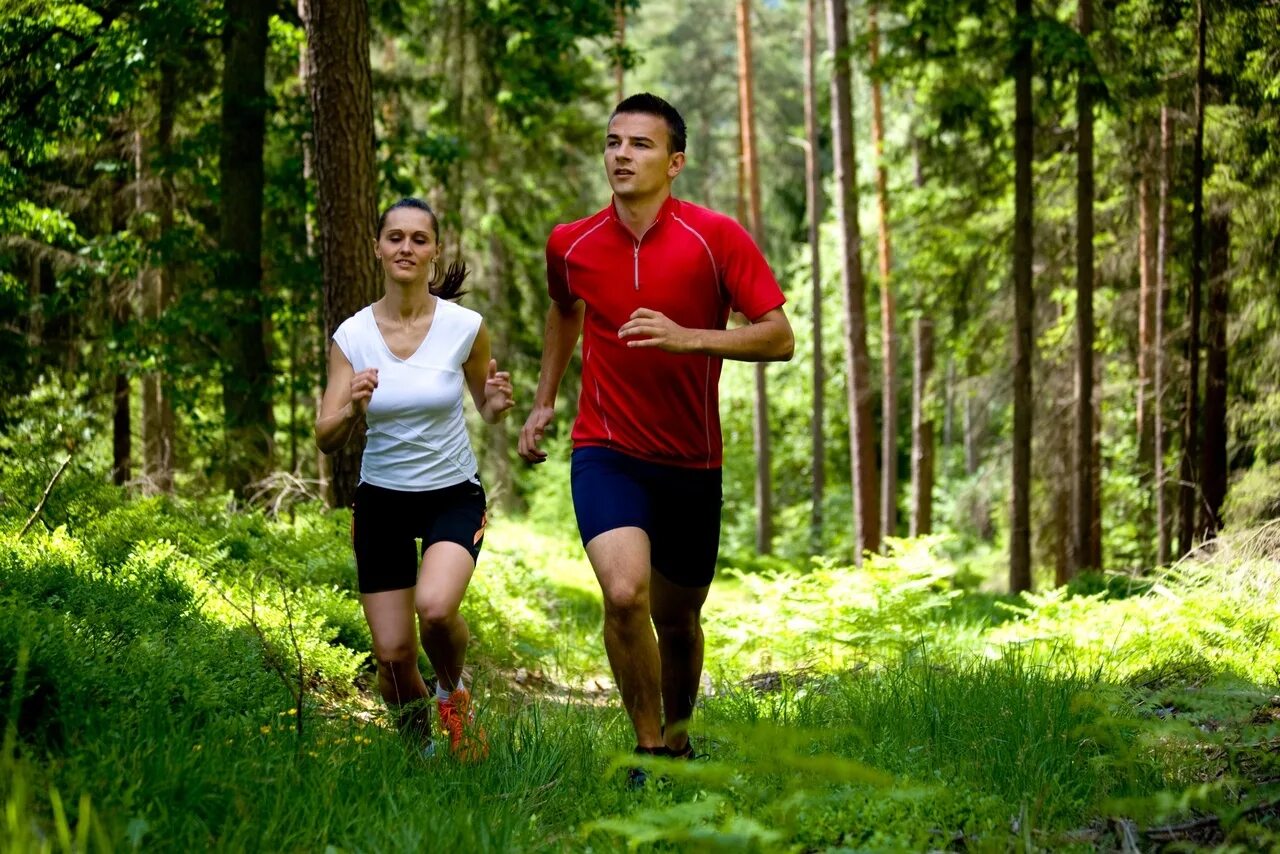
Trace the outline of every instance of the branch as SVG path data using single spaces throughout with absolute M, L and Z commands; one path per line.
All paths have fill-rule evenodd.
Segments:
M 73 454 L 69 454 L 66 460 L 63 462 L 46 487 L 42 496 L 38 504 L 26 522 L 19 534 L 19 538 L 25 535 L 42 511 L 54 486 L 72 459 Z

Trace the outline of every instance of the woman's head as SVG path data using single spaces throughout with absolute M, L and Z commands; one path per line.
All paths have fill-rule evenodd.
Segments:
M 378 220 L 375 244 L 375 253 L 383 267 L 387 281 L 408 285 L 424 279 L 431 293 L 446 299 L 455 299 L 463 294 L 461 286 L 468 272 L 464 264 L 454 262 L 445 271 L 438 262 L 440 254 L 438 218 L 430 206 L 421 199 L 406 196 L 384 210 Z

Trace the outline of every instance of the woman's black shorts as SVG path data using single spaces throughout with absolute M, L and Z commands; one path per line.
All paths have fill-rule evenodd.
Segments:
M 423 552 L 437 542 L 454 542 L 465 548 L 475 562 L 480 552 L 487 521 L 485 492 L 481 484 L 465 481 L 442 489 L 417 492 L 399 491 L 361 482 L 357 488 L 353 508 L 352 536 L 357 565 L 359 591 L 363 594 L 416 587 L 420 563 L 416 540 L 421 539 Z
M 571 461 L 571 487 L 576 514 L 583 546 L 600 534 L 621 527 L 639 527 L 649 535 L 651 568 L 673 583 L 685 587 L 702 587 L 711 584 L 718 554 L 722 500 L 722 477 L 720 469 L 691 469 L 648 462 L 608 448 L 588 446 L 573 449 Z

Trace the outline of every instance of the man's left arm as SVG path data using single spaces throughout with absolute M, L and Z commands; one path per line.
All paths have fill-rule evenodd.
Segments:
M 618 334 L 630 348 L 657 348 L 668 352 L 700 354 L 742 361 L 789 361 L 794 352 L 794 335 L 784 310 L 779 307 L 766 312 L 747 325 L 730 329 L 697 329 L 680 326 L 662 313 L 651 309 L 640 308 L 633 312 L 629 320 L 619 328 Z

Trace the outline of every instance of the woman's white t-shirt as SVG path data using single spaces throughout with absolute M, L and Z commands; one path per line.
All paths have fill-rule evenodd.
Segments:
M 442 488 L 467 481 L 479 483 L 478 470 L 463 415 L 464 363 L 470 354 L 482 318 L 478 313 L 438 297 L 430 328 L 416 352 L 404 360 L 392 353 L 378 328 L 372 306 L 365 307 L 340 325 L 333 338 L 356 372 L 371 368 L 378 368 L 378 385 L 371 397 L 367 411 L 367 439 L 361 463 L 361 480 L 376 486 L 405 491 L 422 491 Z

